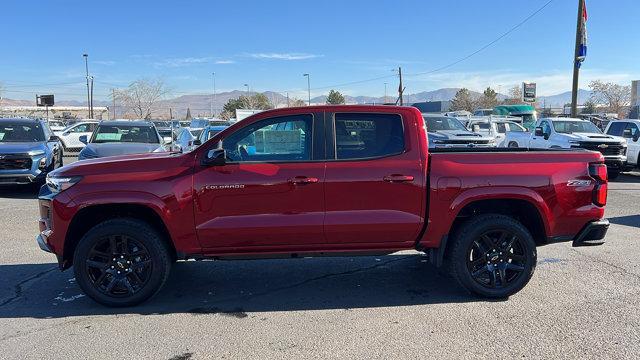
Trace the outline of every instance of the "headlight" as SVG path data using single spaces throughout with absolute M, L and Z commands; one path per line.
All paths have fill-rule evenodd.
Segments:
M 34 156 L 43 155 L 45 154 L 45 151 L 43 150 L 32 150 L 28 152 L 29 157 L 30 156 Z
M 44 170 L 46 167 L 47 159 L 48 158 L 44 157 L 40 159 L 39 164 L 39 169 Z
M 58 193 L 63 191 L 69 188 L 77 183 L 81 180 L 81 176 L 67 177 L 58 177 L 47 175 L 46 180 L 46 184 L 50 190 L 54 193 Z

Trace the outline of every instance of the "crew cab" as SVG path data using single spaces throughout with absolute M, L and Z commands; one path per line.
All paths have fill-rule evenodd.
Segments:
M 606 128 L 605 133 L 609 135 L 623 137 L 627 140 L 628 149 L 627 152 L 627 168 L 640 168 L 640 120 L 636 119 L 625 119 L 621 120 L 615 120 L 609 122 Z
M 601 152 L 604 156 L 605 162 L 608 168 L 608 175 L 609 179 L 615 179 L 625 167 L 627 156 L 627 143 L 624 138 L 605 134 L 592 123 L 586 120 L 570 118 L 544 118 L 537 121 L 534 131 L 525 146 L 535 149 L 584 149 Z
M 52 172 L 39 194 L 40 221 L 37 242 L 43 250 L 56 254 L 61 270 L 73 267 L 77 284 L 95 301 L 110 306 L 132 306 L 156 294 L 165 282 L 174 261 L 189 259 L 227 259 L 388 254 L 410 248 L 427 253 L 433 265 L 444 266 L 463 287 L 481 296 L 505 298 L 521 290 L 532 277 L 536 264 L 536 246 L 553 242 L 573 242 L 574 246 L 602 243 L 609 225 L 604 215 L 607 193 L 607 171 L 599 152 L 486 148 L 430 149 L 422 115 L 413 107 L 332 105 L 276 109 L 255 114 L 222 131 L 191 152 L 129 155 L 76 162 Z

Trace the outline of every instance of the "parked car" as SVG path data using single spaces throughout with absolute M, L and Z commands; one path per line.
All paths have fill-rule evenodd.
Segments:
M 157 293 L 165 282 L 175 259 L 225 259 L 330 255 L 382 255 L 412 249 L 426 253 L 434 266 L 444 265 L 463 288 L 486 297 L 504 298 L 519 291 L 528 283 L 536 267 L 536 244 L 573 241 L 574 246 L 602 243 L 609 224 L 603 219 L 607 193 L 607 174 L 601 153 L 585 151 L 510 151 L 503 149 L 429 149 L 422 114 L 411 106 L 314 106 L 263 111 L 236 123 L 190 153 L 178 154 L 157 153 L 124 156 L 101 162 L 77 162 L 53 171 L 39 193 L 40 231 L 36 241 L 43 250 L 55 253 L 61 269 L 74 268 L 76 282 L 91 299 L 108 306 L 137 305 Z M 248 152 L 247 143 L 253 143 L 256 151 Z
M 516 105 L 500 105 L 496 106 L 493 110 L 493 115 L 506 115 L 511 116 L 518 117 L 522 119 L 521 125 L 529 131 L 533 131 L 533 129 L 537 121 L 537 113 L 535 109 L 532 105 L 524 104 L 520 104 Z
M 172 150 L 180 152 L 188 152 L 192 150 L 196 145 L 196 141 L 197 137 L 193 134 L 191 129 L 187 127 L 182 127 L 177 132 L 175 140 L 172 144 Z M 198 130 L 198 136 L 202 131 L 203 130 Z
M 160 152 L 167 151 L 163 140 L 152 123 L 147 121 L 135 121 L 119 120 L 117 121 L 102 121 L 89 139 L 84 135 L 80 137 L 80 141 L 86 144 L 79 154 L 78 159 L 81 160 L 128 154 L 135 154 L 151 152 Z
M 609 135 L 622 137 L 626 139 L 628 147 L 627 150 L 627 167 L 632 168 L 636 167 L 640 168 L 640 120 L 634 119 L 626 119 L 622 120 L 615 120 L 610 122 L 604 132 Z
M 591 122 L 586 120 L 571 118 L 543 118 L 538 121 L 534 131 L 530 136 L 529 142 L 525 147 L 536 149 L 584 149 L 601 152 L 604 157 L 608 170 L 608 178 L 615 179 L 624 168 L 627 160 L 627 143 L 624 138 L 605 134 Z
M 94 131 L 98 125 L 98 121 L 81 121 L 83 122 L 78 122 L 68 126 L 68 127 L 63 130 L 58 132 L 53 132 L 58 136 L 63 147 L 65 152 L 79 151 L 86 145 L 80 141 L 80 136 L 85 136 L 89 137 Z
M 46 121 L 33 119 L 26 119 L 2 118 L 0 122 L 0 184 L 20 184 L 43 183 L 47 173 L 63 165 L 63 149 L 57 137 L 53 134 Z
M 493 114 L 493 109 L 491 108 L 485 108 L 483 109 L 478 109 L 474 110 L 473 115 L 474 116 L 489 116 Z
M 204 128 L 200 135 L 195 143 L 196 147 L 204 143 L 222 131 L 229 127 L 228 125 L 216 125 L 214 126 L 208 126 Z
M 424 122 L 427 131 L 429 135 L 429 148 L 474 147 L 496 147 L 496 141 L 493 137 L 473 132 L 467 129 L 460 121 L 455 118 L 446 116 L 436 116 L 423 114 Z
M 58 131 L 62 131 L 66 128 L 65 124 L 62 121 L 58 120 L 49 120 L 47 121 L 50 129 L 54 132 Z
M 470 120 L 467 126 L 474 132 L 485 135 L 486 136 L 495 138 L 498 147 L 517 147 L 518 142 L 525 142 L 529 140 L 530 135 L 524 127 L 513 121 L 497 120 L 493 120 L 489 117 L 482 120 Z

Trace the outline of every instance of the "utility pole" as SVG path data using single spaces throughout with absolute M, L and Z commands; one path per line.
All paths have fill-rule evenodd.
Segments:
M 383 102 L 385 105 L 388 101 L 387 100 L 387 82 L 385 82 L 384 85 L 384 98 Z
M 94 79 L 92 75 L 90 78 L 90 83 L 91 85 L 90 90 L 91 88 L 90 95 L 90 118 L 92 119 L 94 118 L 93 105 L 93 95 Z
M 247 92 L 247 98 L 249 95 L 249 85 L 248 84 L 244 84 L 245 88 L 246 86 Z
M 303 74 L 304 77 L 307 77 L 308 87 L 308 105 L 311 106 L 310 88 L 310 74 L 308 73 Z
M 112 98 L 113 116 L 114 121 L 116 118 L 116 104 L 115 90 L 116 89 L 112 88 Z
M 573 63 L 573 80 L 572 89 L 571 112 L 571 117 L 577 117 L 577 103 L 579 80 L 579 73 L 581 62 L 580 55 L 582 32 L 584 24 L 584 20 L 583 13 L 585 10 L 585 0 L 578 0 L 578 11 L 576 31 L 575 49 Z
M 174 119 L 173 118 L 172 112 L 172 108 L 170 106 L 169 110 L 170 120 Z M 172 123 L 173 125 L 173 122 Z
M 88 64 L 88 54 L 84 53 L 83 56 L 85 60 L 86 75 L 87 95 L 87 106 L 89 114 L 89 118 L 92 118 L 91 112 L 90 95 L 89 81 Z
M 290 103 L 289 96 L 288 92 L 286 92 L 287 106 L 288 107 L 290 107 Z
M 398 67 L 399 85 L 398 91 L 399 95 L 399 102 L 400 106 L 403 106 L 403 94 L 404 90 L 402 80 L 402 76 L 401 67 Z

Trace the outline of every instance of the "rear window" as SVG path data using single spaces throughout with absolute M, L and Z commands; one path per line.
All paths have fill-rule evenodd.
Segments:
M 395 114 L 341 113 L 335 115 L 334 123 L 336 140 L 335 144 L 336 148 L 336 158 L 341 160 L 344 159 L 360 159 L 381 157 L 394 155 L 402 153 L 405 149 L 402 119 L 399 115 Z
M 158 143 L 160 142 L 154 127 L 148 126 L 111 125 L 100 125 L 96 131 L 91 142 L 96 143 L 122 142 L 143 143 Z

